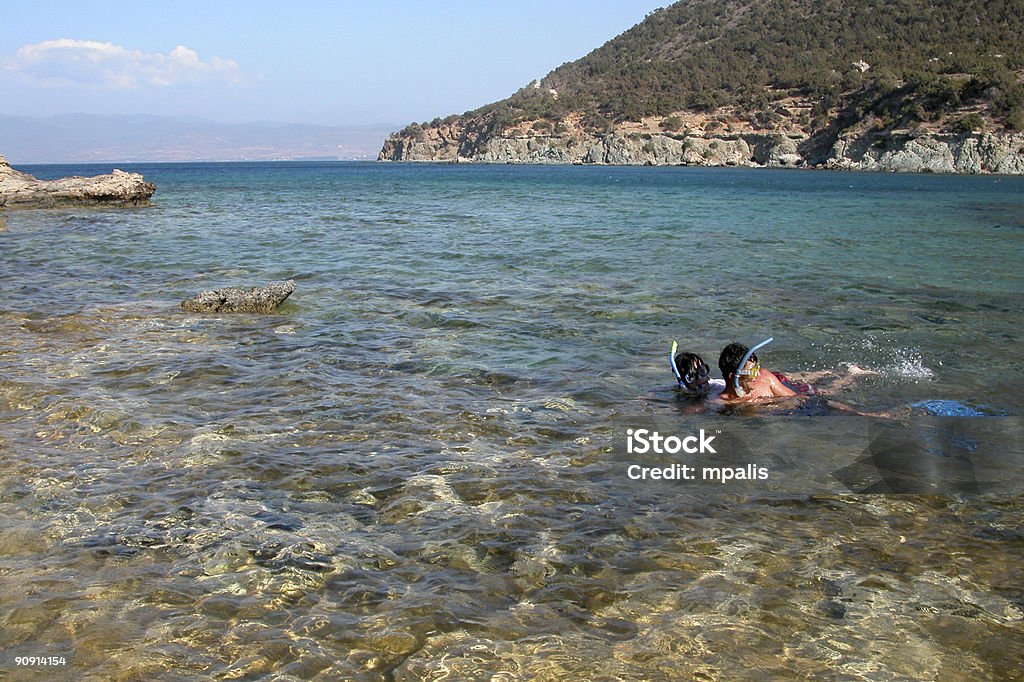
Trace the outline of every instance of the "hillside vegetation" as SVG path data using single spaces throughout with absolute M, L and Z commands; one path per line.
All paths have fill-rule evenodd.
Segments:
M 749 130 L 796 130 L 807 136 L 864 125 L 879 131 L 902 129 L 944 133 L 1024 130 L 1024 4 L 1019 0 L 684 0 L 650 14 L 644 21 L 579 60 L 561 66 L 506 99 L 463 114 L 407 127 L 395 138 L 422 138 L 425 129 L 453 125 L 478 139 L 512 132 L 556 135 L 576 131 L 598 135 L 639 121 L 668 133 L 690 128 L 692 120 Z

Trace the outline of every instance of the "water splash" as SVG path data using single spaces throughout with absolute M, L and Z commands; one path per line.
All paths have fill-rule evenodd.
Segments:
M 862 339 L 859 345 L 865 358 L 858 363 L 876 371 L 887 377 L 899 379 L 910 379 L 915 381 L 928 380 L 935 378 L 935 370 L 927 366 L 920 350 L 912 347 L 894 345 L 887 339 L 872 335 Z

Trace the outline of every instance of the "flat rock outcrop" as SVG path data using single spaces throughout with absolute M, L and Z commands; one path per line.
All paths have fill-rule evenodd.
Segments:
M 40 180 L 31 175 L 12 169 L 4 157 L 0 155 L 0 208 L 58 208 L 88 206 L 147 206 L 156 189 L 153 183 L 146 182 L 141 174 L 115 170 L 109 174 L 90 177 L 69 177 L 56 180 Z
M 203 291 L 196 296 L 181 302 L 180 306 L 186 311 L 201 313 L 271 313 L 293 293 L 296 287 L 294 280 L 270 282 L 265 286 L 246 289 L 240 288 L 227 288 Z

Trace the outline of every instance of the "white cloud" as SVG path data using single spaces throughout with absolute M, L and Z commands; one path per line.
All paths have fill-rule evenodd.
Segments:
M 241 70 L 236 62 L 215 57 L 203 62 L 195 51 L 180 44 L 167 54 L 142 52 L 111 43 L 63 38 L 22 46 L 13 58 L 7 62 L 6 67 L 34 81 L 48 85 L 68 85 L 75 84 L 96 85 L 121 89 L 132 89 L 147 85 L 166 86 L 185 84 L 231 84 L 240 81 Z

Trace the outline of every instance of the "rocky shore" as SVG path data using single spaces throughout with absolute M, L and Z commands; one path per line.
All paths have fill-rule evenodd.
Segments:
M 383 161 L 433 161 L 532 164 L 682 165 L 691 166 L 794 167 L 903 172 L 1024 174 L 1024 134 L 870 134 L 827 138 L 758 133 L 711 135 L 617 132 L 600 135 L 530 135 L 475 137 L 451 125 L 428 129 L 418 136 L 393 136 L 386 141 L 378 158 Z
M 40 180 L 31 175 L 13 169 L 4 157 L 0 155 L 0 208 L 22 209 L 41 208 L 58 208 L 88 206 L 147 206 L 156 189 L 153 183 L 146 182 L 141 174 L 124 172 L 116 169 L 111 173 L 92 177 L 69 177 L 56 180 Z

